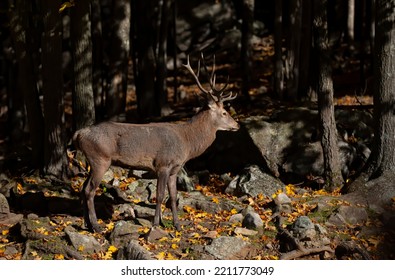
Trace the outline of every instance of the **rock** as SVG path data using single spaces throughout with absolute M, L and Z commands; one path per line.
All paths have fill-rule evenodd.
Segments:
M 328 220 L 329 223 L 339 226 L 344 225 L 354 225 L 363 223 L 367 221 L 368 217 L 368 215 L 365 209 L 365 208 L 355 206 L 351 206 L 341 205 L 337 210 L 337 211 L 330 216 Z
M 229 222 L 232 224 L 238 223 L 242 223 L 244 217 L 242 213 L 238 213 L 233 215 L 229 218 Z
M 153 218 L 155 214 L 155 208 L 154 204 L 152 207 L 138 205 L 134 205 L 133 207 L 136 218 L 150 219 L 154 219 Z
M 114 228 L 110 235 L 109 239 L 110 243 L 117 247 L 119 247 L 123 246 L 128 243 L 131 239 L 137 239 L 140 235 L 138 231 L 141 227 L 140 225 L 137 225 L 129 221 L 124 221 L 122 220 L 115 223 Z
M 190 192 L 194 190 L 194 184 L 193 180 L 189 177 L 185 169 L 186 168 L 182 168 L 178 174 L 177 177 L 177 189 L 184 191 Z
M 181 209 L 186 205 L 194 208 L 200 210 L 210 213 L 214 214 L 222 210 L 226 210 L 229 211 L 233 209 L 239 210 L 241 207 L 235 203 L 229 200 L 222 200 L 220 199 L 218 203 L 213 202 L 212 197 L 206 196 L 200 192 L 196 191 L 183 194 L 179 193 L 178 198 L 178 208 Z
M 154 258 L 150 252 L 148 251 L 137 242 L 139 241 L 134 240 L 130 240 L 128 244 L 122 248 L 119 249 L 117 253 L 117 259 L 120 260 L 153 260 Z
M 224 192 L 240 196 L 244 195 L 248 195 L 252 197 L 255 197 L 260 194 L 270 197 L 279 190 L 285 188 L 285 185 L 279 180 L 275 178 L 270 175 L 265 173 L 256 165 L 252 165 L 244 169 L 242 173 L 234 178 Z
M 161 238 L 169 236 L 169 234 L 164 230 L 156 226 L 155 226 L 151 228 L 149 232 L 145 235 L 145 239 L 149 242 L 153 242 L 153 241 L 161 239 Z
M 316 232 L 314 223 L 306 216 L 301 216 L 296 219 L 296 220 L 292 226 L 292 230 L 295 237 L 302 241 L 309 241 L 316 237 Z
M 251 212 L 246 214 L 242 222 L 242 226 L 248 229 L 253 229 L 253 230 L 257 229 L 258 230 L 262 230 L 263 224 L 263 222 L 260 216 L 256 213 Z
M 205 246 L 204 250 L 215 257 L 216 259 L 220 259 L 224 260 L 229 259 L 235 259 L 242 250 L 250 244 L 238 237 L 230 236 L 222 236 L 213 240 L 211 244 Z
M 258 234 L 258 231 L 249 229 L 242 227 L 236 227 L 234 231 L 236 233 L 234 234 L 239 234 L 245 236 L 253 236 Z
M 134 210 L 131 204 L 130 203 L 127 203 L 123 204 L 115 206 L 115 208 L 114 212 L 117 212 L 119 216 L 125 219 L 133 219 L 136 217 L 135 214 Z
M 77 250 L 87 254 L 99 253 L 100 252 L 105 252 L 105 248 L 103 248 L 101 244 L 98 242 L 94 236 L 82 234 L 78 233 L 73 227 L 69 226 L 64 230 L 72 246 Z
M 292 212 L 291 199 L 284 193 L 279 193 L 274 199 L 274 201 L 276 205 L 276 212 L 283 213 L 290 213 Z
M 8 202 L 6 198 L 3 194 L 0 193 L 0 223 L 3 224 L 15 224 L 19 222 L 23 219 L 23 215 L 21 214 L 15 214 L 10 212 L 10 208 Z

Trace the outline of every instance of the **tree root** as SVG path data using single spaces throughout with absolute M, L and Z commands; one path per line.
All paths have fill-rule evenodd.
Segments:
M 288 230 L 281 228 L 280 227 L 279 234 L 284 236 L 296 249 L 293 250 L 289 252 L 282 254 L 280 258 L 282 260 L 289 260 L 301 257 L 324 252 L 328 252 L 333 255 L 335 251 L 329 246 L 325 246 L 310 248 L 305 248 Z

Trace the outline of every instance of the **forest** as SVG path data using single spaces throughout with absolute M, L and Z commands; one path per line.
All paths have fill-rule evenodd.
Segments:
M 289 259 L 363 259 L 378 260 L 395 259 L 395 0 L 279 0 L 265 1 L 243 0 L 148 0 L 144 1 L 110 0 L 6 0 L 0 4 L 0 260 L 36 259 L 245 259 L 266 260 Z

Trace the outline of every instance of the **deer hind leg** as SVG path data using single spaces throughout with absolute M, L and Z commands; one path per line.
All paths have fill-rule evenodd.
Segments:
M 96 192 L 97 187 L 99 186 L 101 181 L 104 174 L 108 169 L 111 163 L 111 160 L 99 160 L 101 161 L 91 163 L 91 170 L 90 174 L 88 178 L 85 182 L 81 193 L 84 213 L 84 219 L 85 223 L 89 230 L 92 230 L 96 232 L 101 232 L 101 228 L 97 221 L 96 213 L 94 203 L 94 199 Z
M 161 207 L 165 197 L 166 186 L 167 186 L 169 178 L 169 170 L 167 169 L 161 169 L 163 170 L 159 170 L 158 175 L 157 183 L 156 196 L 157 201 L 155 213 L 153 226 L 158 226 L 160 222 L 161 224 L 162 222 L 162 211 Z
M 175 228 L 179 231 L 181 230 L 181 228 L 178 216 L 177 205 L 177 189 L 176 187 L 177 173 L 170 175 L 168 183 L 168 187 L 171 205 L 172 214 L 173 218 L 173 224 Z

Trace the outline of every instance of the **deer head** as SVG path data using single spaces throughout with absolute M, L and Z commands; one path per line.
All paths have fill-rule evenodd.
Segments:
M 203 52 L 201 55 L 201 60 L 199 59 L 198 64 L 198 69 L 196 74 L 190 64 L 189 55 L 187 58 L 187 64 L 183 65 L 193 76 L 197 85 L 201 92 L 200 96 L 204 98 L 206 101 L 213 119 L 214 119 L 219 130 L 227 130 L 234 131 L 239 129 L 239 125 L 230 115 L 224 108 L 224 102 L 232 100 L 236 98 L 238 94 L 229 93 L 225 93 L 227 87 L 229 83 L 229 76 L 228 80 L 224 86 L 220 88 L 216 87 L 215 60 L 215 55 L 213 61 L 213 65 L 212 70 L 210 75 L 204 59 Z M 202 62 L 205 72 L 207 76 L 210 89 L 204 88 L 199 80 L 200 68 L 200 64 Z

